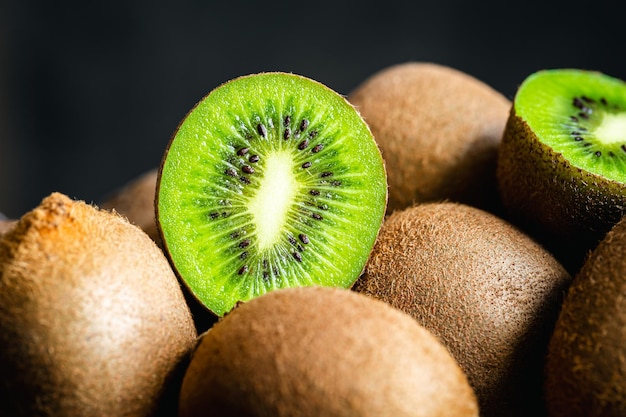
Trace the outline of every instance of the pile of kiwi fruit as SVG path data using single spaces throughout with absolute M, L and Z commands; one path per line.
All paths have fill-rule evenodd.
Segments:
M 623 416 L 626 412 L 624 303 L 626 292 L 626 84 L 602 72 L 577 69 L 543 69 L 520 81 L 515 95 L 508 98 L 469 73 L 433 62 L 405 62 L 380 69 L 344 95 L 306 76 L 285 72 L 253 73 L 222 82 L 196 102 L 172 131 L 159 164 L 92 203 L 54 190 L 20 218 L 0 217 L 0 416 L 130 416 L 134 417 L 255 416 L 445 416 L 459 417 L 542 416 Z

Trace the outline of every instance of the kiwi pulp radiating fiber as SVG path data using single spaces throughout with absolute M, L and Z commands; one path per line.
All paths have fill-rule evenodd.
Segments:
M 350 287 L 361 273 L 375 240 L 386 208 L 387 194 L 386 173 L 380 152 L 368 127 L 354 108 L 343 97 L 320 83 L 298 75 L 275 72 L 238 77 L 216 88 L 197 104 L 182 121 L 168 145 L 158 176 L 156 203 L 157 220 L 166 250 L 175 269 L 195 297 L 210 310 L 220 317 L 236 304 L 277 288 L 316 285 Z
M 541 237 L 571 270 L 577 269 L 585 255 L 623 215 L 626 204 L 626 86 L 623 81 L 598 72 L 573 69 L 553 69 L 540 71 L 530 75 L 521 85 L 516 95 L 500 149 L 497 174 L 503 203 L 512 216 Z

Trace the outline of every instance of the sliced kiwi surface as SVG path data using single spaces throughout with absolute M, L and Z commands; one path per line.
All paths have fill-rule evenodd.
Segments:
M 562 69 L 537 72 L 528 77 L 518 92 L 515 102 L 515 110 L 519 117 L 526 121 L 534 132 L 544 143 L 565 156 L 571 165 L 615 181 L 626 182 L 626 85 L 623 81 L 601 73 L 574 69 Z
M 188 113 L 172 137 L 162 162 L 157 181 L 156 208 L 158 225 L 168 256 L 182 280 L 201 303 L 220 317 L 238 303 L 278 288 L 315 285 L 349 287 L 359 276 L 372 248 L 385 212 L 387 197 L 386 173 L 380 152 L 367 125 L 354 108 L 340 95 L 318 82 L 298 75 L 277 72 L 243 76 L 222 84 L 207 95 Z
M 536 72 L 527 77 L 518 90 L 504 133 L 498 156 L 497 178 L 503 206 L 512 220 L 544 244 L 573 274 L 580 268 L 588 252 L 593 249 L 615 223 L 626 214 L 626 83 L 601 72 L 577 69 L 549 69 Z

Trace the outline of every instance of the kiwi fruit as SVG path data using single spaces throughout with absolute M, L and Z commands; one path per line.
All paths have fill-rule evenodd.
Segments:
M 0 238 L 0 410 L 0 416 L 156 416 L 173 415 L 184 368 L 197 339 L 197 334 L 178 281 L 164 254 L 146 234 L 122 217 L 58 193 L 51 193 L 34 209 L 21 217 L 13 229 Z
M 550 341 L 546 365 L 545 390 L 550 416 L 587 417 L 601 416 L 606 417 L 626 415 L 626 312 L 626 257 L 626 219 L 621 219 L 607 234 L 586 260 L 580 271 L 575 277 L 566 295 Z
M 99 207 L 108 210 L 114 210 L 121 215 L 125 216 L 130 222 L 138 226 L 145 232 L 162 248 L 162 243 L 158 231 L 155 216 L 155 197 L 158 169 L 154 168 L 143 173 L 113 192 L 108 195 L 100 202 Z
M 0 217 L 0 237 L 7 232 L 12 229 L 16 222 L 15 220 L 9 220 L 9 219 L 5 217 L 5 218 Z
M 587 255 L 622 216 L 626 206 L 626 94 L 626 86 L 623 81 L 596 71 L 573 69 L 546 69 L 531 74 L 523 82 L 516 93 L 499 152 L 497 175 L 502 201 L 509 218 L 543 243 L 573 274 L 579 269 Z
M 383 220 L 387 198 L 386 172 L 380 152 L 367 125 L 348 101 L 330 88 L 304 76 L 280 72 L 268 72 L 237 77 L 215 88 L 189 111 L 175 131 L 166 149 L 157 178 L 156 203 L 157 223 L 167 255 L 180 278 L 199 301 L 217 316 L 222 316 L 238 303 L 279 288 L 317 285 L 347 287 L 352 285 L 362 271 Z
M 563 293 L 571 281 L 571 276 L 553 256 L 523 232 L 504 220 L 486 211 L 464 204 L 452 202 L 428 202 L 394 212 L 385 221 L 363 275 L 353 286 L 354 291 L 386 302 L 410 315 L 440 338 L 460 364 L 476 393 L 483 416 L 513 416 L 541 415 L 545 408 L 541 393 L 543 360 L 552 328 L 557 316 Z
M 212 415 L 240 417 L 267 416 L 277 417 L 296 416 L 397 417 L 478 416 L 478 408 L 475 396 L 458 364 L 439 340 L 409 316 L 383 303 L 345 289 L 328 287 L 298 287 L 279 289 L 240 304 L 201 337 L 183 379 L 180 396 L 179 417 L 190 417 Z
M 380 148 L 387 167 L 389 191 L 388 213 L 405 208 L 416 202 L 435 201 L 444 199 L 462 202 L 496 212 L 501 211 L 495 176 L 498 149 L 511 105 L 510 100 L 479 79 L 454 68 L 430 62 L 405 62 L 384 68 L 363 81 L 348 95 L 348 99 L 358 110 L 370 127 Z

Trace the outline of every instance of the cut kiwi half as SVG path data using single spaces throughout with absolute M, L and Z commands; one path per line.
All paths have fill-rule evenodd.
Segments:
M 238 77 L 217 87 L 195 105 L 178 126 L 165 152 L 157 179 L 156 214 L 160 234 L 172 265 L 193 295 L 207 308 L 218 316 L 222 316 L 238 303 L 279 288 L 306 286 L 350 287 L 361 273 L 373 246 L 385 213 L 387 198 L 386 172 L 381 154 L 367 125 L 352 105 L 342 96 L 317 81 L 292 73 L 270 72 Z
M 578 269 L 586 255 L 624 214 L 626 205 L 626 85 L 623 81 L 600 72 L 577 69 L 549 69 L 530 74 L 518 89 L 499 152 L 497 175 L 503 204 L 511 216 L 550 247 L 572 272 Z

